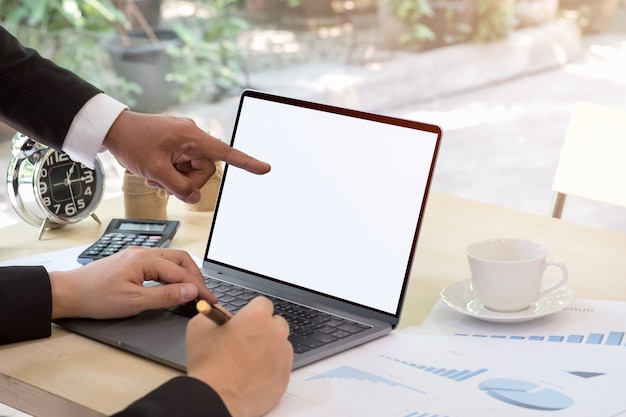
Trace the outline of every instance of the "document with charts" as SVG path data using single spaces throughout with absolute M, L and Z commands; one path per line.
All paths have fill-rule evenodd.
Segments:
M 626 415 L 626 397 L 622 394 L 626 382 L 626 347 L 622 346 L 579 343 L 536 343 L 507 338 L 470 337 L 451 334 L 429 333 L 427 327 L 421 328 L 414 327 L 396 331 L 385 338 L 294 372 L 287 393 L 270 416 L 387 417 L 409 417 L 560 416 L 613 416 Z
M 287 392 L 269 416 L 312 417 L 488 417 L 561 416 L 626 417 L 626 320 L 626 303 L 578 299 L 564 311 L 529 322 L 513 324 L 494 324 L 467 317 L 450 309 L 441 302 L 437 303 L 420 328 L 414 327 L 394 331 L 386 337 L 293 372 Z M 79 266 L 75 260 L 83 246 L 5 262 L 7 264 L 44 265 L 51 270 L 64 270 Z

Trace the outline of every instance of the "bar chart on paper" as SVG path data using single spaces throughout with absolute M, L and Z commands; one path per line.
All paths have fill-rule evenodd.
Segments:
M 432 329 L 435 333 L 453 334 L 459 336 L 473 338 L 476 342 L 480 339 L 494 339 L 520 341 L 536 343 L 543 343 L 619 347 L 626 348 L 626 325 L 623 319 L 626 315 L 626 303 L 622 302 L 594 300 L 577 299 L 571 306 L 556 314 L 533 321 L 512 325 L 505 325 L 482 322 L 473 318 L 462 317 L 445 306 L 442 302 L 438 302 L 424 322 L 421 328 Z
M 509 334 L 489 333 L 472 333 L 458 332 L 453 334 L 459 336 L 464 336 L 476 338 L 506 339 L 535 342 L 565 343 L 576 344 L 619 346 L 625 346 L 625 337 L 626 333 L 623 331 L 610 331 L 607 332 L 575 333 L 569 334 L 565 333 L 544 335 L 522 334 Z
M 403 365 L 416 370 L 419 370 L 460 382 L 467 380 L 488 371 L 486 368 L 481 368 L 474 370 L 450 368 L 451 369 L 417 363 L 404 360 L 394 357 L 380 354 L 380 357 Z

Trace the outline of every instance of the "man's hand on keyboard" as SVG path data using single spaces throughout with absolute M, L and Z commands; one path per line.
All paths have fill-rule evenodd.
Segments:
M 80 317 L 102 319 L 132 316 L 146 310 L 175 306 L 200 297 L 214 304 L 218 300 L 206 287 L 201 273 L 195 262 L 187 252 L 173 249 L 130 247 L 112 256 L 95 261 L 74 270 L 50 273 L 53 305 L 52 318 Z M 143 287 L 144 281 L 156 281 L 164 285 Z

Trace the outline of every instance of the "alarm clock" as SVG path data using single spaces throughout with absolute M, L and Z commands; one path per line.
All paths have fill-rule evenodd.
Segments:
M 100 160 L 96 158 L 93 170 L 78 162 L 73 161 L 66 153 L 52 149 L 18 132 L 12 139 L 11 150 L 12 154 L 7 173 L 7 182 L 8 194 L 12 205 L 19 216 L 31 225 L 40 227 L 39 234 L 40 240 L 47 229 L 61 227 L 68 224 L 78 222 L 90 216 L 97 222 L 101 223 L 94 211 L 102 200 L 104 188 L 104 171 Z

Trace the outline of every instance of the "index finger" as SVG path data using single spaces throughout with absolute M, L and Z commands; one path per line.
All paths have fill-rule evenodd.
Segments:
M 229 164 L 255 174 L 264 174 L 270 171 L 271 167 L 268 163 L 259 160 L 249 155 L 218 140 L 221 145 L 217 152 L 212 153 L 219 159 Z

